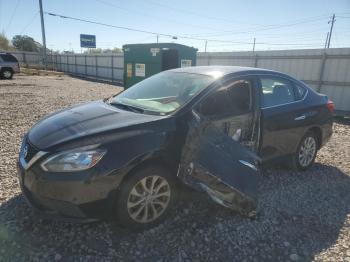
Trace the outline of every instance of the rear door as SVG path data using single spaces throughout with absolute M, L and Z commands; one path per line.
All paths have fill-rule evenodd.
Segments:
M 228 136 L 217 127 L 210 121 L 202 120 L 198 114 L 193 111 L 193 118 L 190 124 L 190 128 L 186 140 L 182 155 L 178 173 L 179 178 L 186 184 L 190 186 L 204 191 L 217 203 L 234 210 L 244 215 L 250 216 L 254 216 L 256 212 L 257 202 L 257 186 L 259 157 L 238 142 Z
M 262 124 L 262 143 L 260 151 L 263 160 L 267 160 L 293 153 L 295 150 L 302 136 L 305 129 L 305 117 L 310 116 L 311 112 L 307 112 L 303 103 L 300 103 L 303 97 L 300 97 L 296 92 L 293 81 L 274 75 L 265 75 L 260 76 L 261 100 Z

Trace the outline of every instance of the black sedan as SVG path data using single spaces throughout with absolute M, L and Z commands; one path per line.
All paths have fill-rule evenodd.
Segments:
M 29 203 L 44 216 L 72 221 L 92 221 L 114 215 L 122 225 L 137 227 L 151 226 L 163 219 L 176 198 L 179 181 L 207 193 L 215 202 L 249 216 L 255 216 L 257 199 L 257 177 L 260 163 L 280 159 L 296 170 L 305 170 L 313 164 L 317 152 L 329 139 L 332 133 L 332 112 L 335 106 L 325 95 L 319 94 L 300 81 L 282 73 L 255 68 L 209 66 L 169 70 L 155 75 L 108 99 L 78 105 L 47 116 L 32 127 L 23 139 L 18 162 L 19 178 L 22 191 Z

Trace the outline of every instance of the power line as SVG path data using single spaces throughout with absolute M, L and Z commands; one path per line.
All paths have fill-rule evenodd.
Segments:
M 7 26 L 7 30 L 9 29 L 11 25 L 15 14 L 19 5 L 20 1 L 21 0 L 17 0 L 14 11 L 13 12 L 10 18 L 9 22 Z
M 94 24 L 125 30 L 143 33 L 168 37 L 175 39 L 179 38 L 197 40 L 202 41 L 227 43 L 236 44 L 252 44 L 252 42 L 226 40 L 213 39 L 199 38 L 195 37 L 191 37 L 184 35 L 180 35 L 174 34 L 174 35 L 150 31 L 127 27 L 122 26 L 118 26 L 105 23 L 98 22 L 90 20 L 73 17 L 49 12 L 45 12 L 45 14 L 65 19 L 67 19 Z M 258 42 L 255 44 L 270 45 L 286 45 L 284 46 L 292 45 L 296 45 L 305 46 L 305 44 L 295 43 L 280 43 Z
M 264 37 L 276 37 L 285 36 L 285 35 L 289 36 L 292 34 L 293 36 L 297 34 L 300 34 L 305 37 L 305 36 L 309 36 L 309 34 L 314 33 L 318 33 L 323 32 L 329 28 L 325 26 L 327 25 L 322 24 L 320 28 L 319 26 L 319 29 L 313 28 L 315 29 L 304 31 L 306 30 L 301 30 L 300 32 L 300 28 L 292 28 L 289 30 L 285 30 L 277 32 L 279 33 L 260 32 L 262 33 L 258 32 L 254 33 L 254 35 L 258 35 Z M 303 29 L 305 29 L 304 27 Z
M 29 23 L 26 24 L 24 28 L 20 31 L 20 35 L 22 35 L 26 30 L 34 21 L 39 14 L 39 10 L 38 12 L 36 12 L 29 22 Z
M 254 33 L 262 31 L 272 30 L 287 27 L 289 27 L 301 24 L 309 23 L 326 19 L 326 17 L 321 17 L 323 18 L 319 18 L 310 20 L 306 20 L 298 22 L 293 23 L 283 24 L 269 25 L 265 27 L 257 28 L 250 30 L 248 28 L 248 31 L 225 31 L 225 34 L 219 33 L 221 34 L 205 34 L 197 35 L 195 36 L 208 37 L 213 37 L 227 35 L 227 33 L 234 34 L 241 34 Z
M 168 37 L 174 37 L 173 35 L 161 33 L 158 33 L 150 31 L 132 28 L 129 27 L 119 26 L 109 24 L 83 19 L 67 16 L 62 15 L 54 13 L 46 12 L 43 13 L 53 16 L 60 17 L 60 18 L 73 20 L 94 24 L 110 27 L 120 29 L 131 31 L 139 32 L 144 33 L 156 35 L 160 35 Z
M 212 30 L 215 31 L 224 32 L 223 30 L 219 30 L 219 29 L 201 25 L 197 25 L 193 24 L 185 23 L 175 20 L 167 18 L 161 17 L 143 13 L 133 9 L 129 9 L 124 7 L 122 7 L 113 3 L 102 0 L 95 0 L 95 1 L 104 5 L 105 5 L 122 10 L 126 12 L 134 14 L 136 13 L 141 15 L 147 17 L 154 19 L 158 21 L 161 20 L 166 22 L 167 21 L 174 24 L 181 24 L 187 26 L 199 28 Z
M 159 3 L 150 0 L 146 2 L 149 4 L 158 5 L 164 8 L 168 9 L 172 9 L 179 12 L 186 13 L 215 20 L 228 21 L 235 24 L 239 23 L 242 24 L 257 25 L 259 24 L 246 23 L 239 21 L 234 21 L 220 18 L 216 17 L 211 17 L 206 15 L 191 11 L 173 7 Z M 209 33 L 208 37 L 213 36 L 219 36 L 226 35 L 226 33 L 231 33 L 235 31 L 229 30 L 220 30 L 213 28 L 205 27 L 186 23 L 182 23 L 178 21 L 174 20 L 165 19 L 160 17 L 151 16 L 148 14 L 138 12 L 139 14 L 150 17 L 158 19 L 167 20 L 174 23 L 189 26 L 201 28 L 208 28 L 216 31 L 216 33 Z M 329 16 L 325 14 L 322 15 L 311 17 L 296 19 L 290 21 L 289 23 L 294 22 L 298 22 L 298 24 L 312 22 L 324 19 Z M 134 14 L 135 10 L 128 9 L 114 4 L 115 3 L 108 2 L 104 0 L 94 0 L 102 4 L 114 7 Z M 273 24 L 265 26 L 257 28 L 258 31 L 269 30 L 276 29 L 270 27 L 274 27 L 278 26 L 278 28 L 288 26 L 292 26 L 288 24 L 287 25 L 283 24 Z M 206 36 L 206 34 L 192 35 L 184 35 L 189 36 L 195 37 Z M 218 31 L 224 33 L 218 35 Z M 253 32 L 258 32 L 256 31 L 250 31 Z M 245 32 L 239 32 L 242 33 L 247 33 Z
M 256 42 L 256 46 L 257 44 L 262 45 L 280 46 L 287 46 L 285 45 L 296 46 L 312 46 L 319 45 L 323 44 L 321 42 L 316 44 L 305 44 L 297 43 L 299 44 L 293 43 L 288 44 L 286 43 L 276 43 L 260 42 Z M 239 45 L 237 44 L 231 43 L 227 43 L 225 44 L 211 45 L 211 47 L 215 47 L 226 46 Z M 254 44 L 253 40 L 252 42 L 246 44 L 246 45 L 250 45 Z
M 216 17 L 205 15 L 207 14 L 199 13 L 195 12 L 184 9 L 177 8 L 157 2 L 151 1 L 153 0 L 148 0 L 147 3 L 155 5 L 168 9 L 183 13 L 185 13 L 199 17 L 208 19 L 212 20 L 228 22 L 228 23 L 241 24 L 255 25 L 259 25 L 260 24 L 252 23 L 248 23 L 237 20 L 231 20 L 223 18 Z
M 242 34 L 253 32 L 254 33 L 261 31 L 270 30 L 293 26 L 301 24 L 310 23 L 321 20 L 325 20 L 330 16 L 318 16 L 316 17 L 304 18 L 302 19 L 292 20 L 286 23 L 280 24 L 274 24 L 268 25 L 261 27 L 248 28 L 247 31 L 226 31 L 227 33 Z M 203 34 L 191 35 L 194 36 L 209 36 L 207 37 L 214 36 L 220 36 L 223 34 L 211 33 L 206 33 L 208 34 Z

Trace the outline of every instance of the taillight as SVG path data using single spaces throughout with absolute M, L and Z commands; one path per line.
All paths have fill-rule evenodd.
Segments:
M 334 102 L 328 99 L 327 104 L 326 103 L 327 109 L 331 112 L 333 112 L 335 108 L 334 103 Z

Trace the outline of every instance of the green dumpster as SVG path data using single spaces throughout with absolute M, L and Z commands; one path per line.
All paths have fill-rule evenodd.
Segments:
M 129 44 L 123 46 L 124 58 L 124 87 L 127 88 L 143 80 L 148 77 L 158 73 L 162 71 L 174 68 L 192 66 L 196 66 L 196 55 L 197 49 L 192 47 L 174 43 L 156 43 L 154 44 Z

